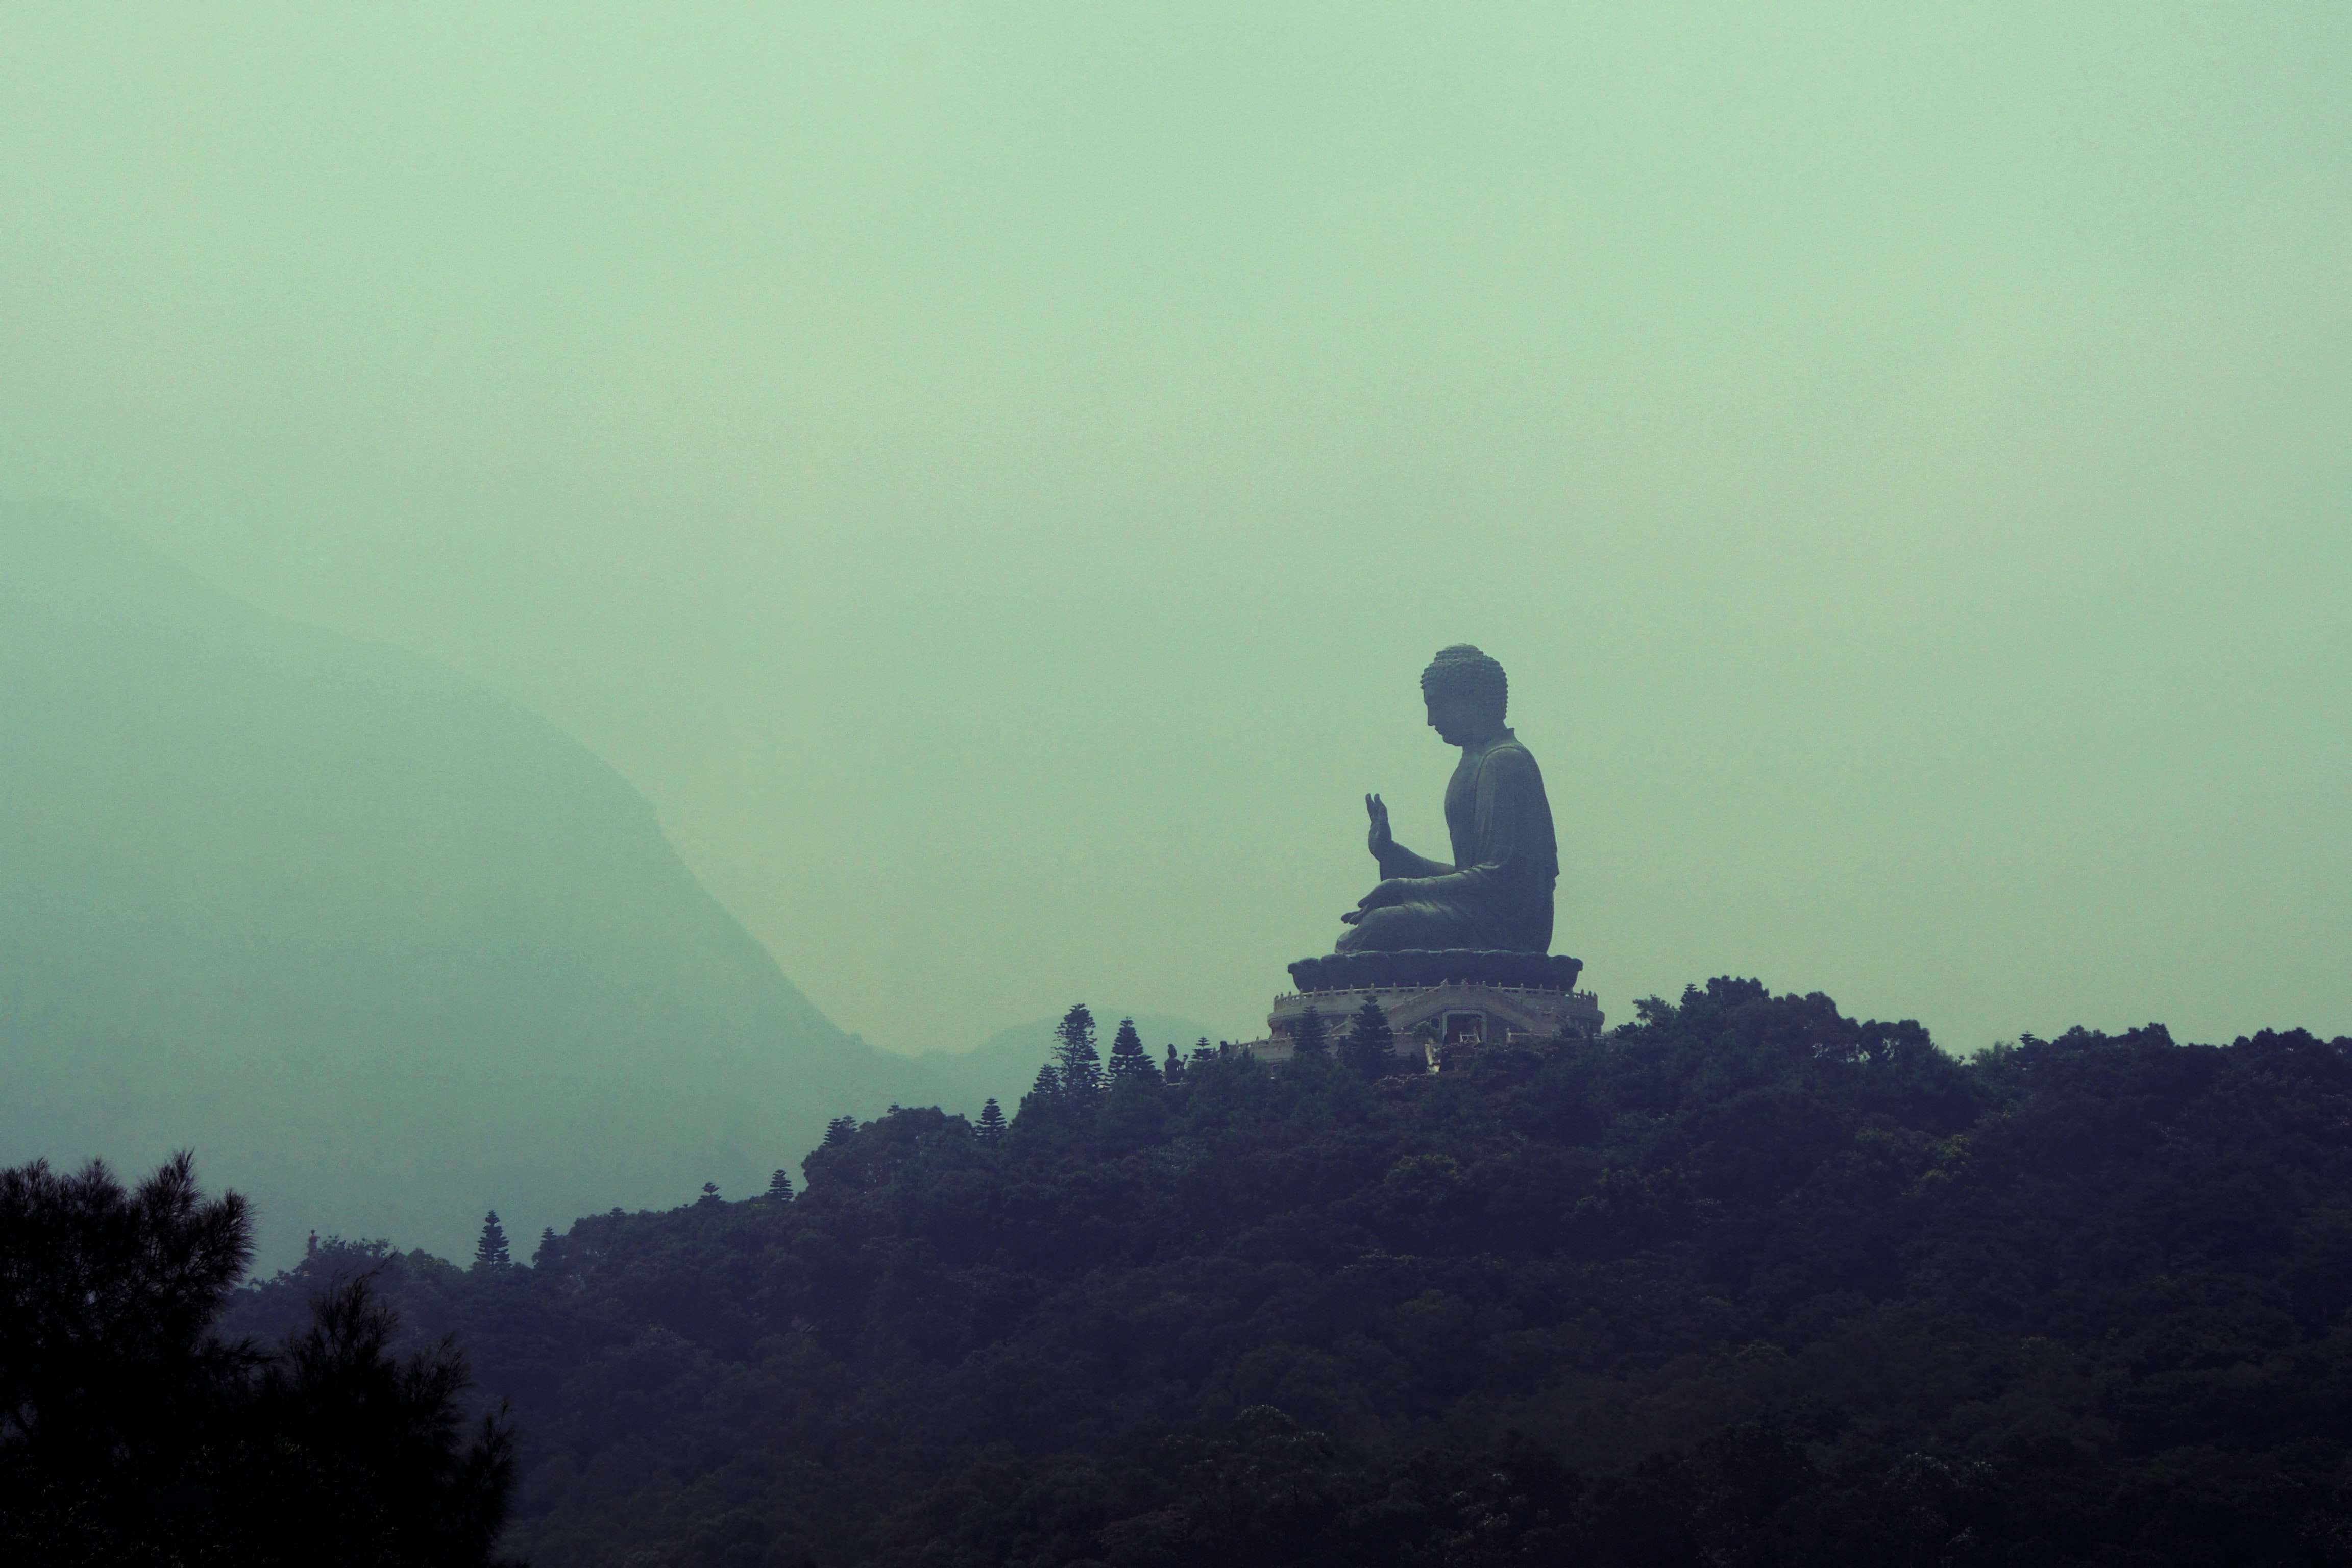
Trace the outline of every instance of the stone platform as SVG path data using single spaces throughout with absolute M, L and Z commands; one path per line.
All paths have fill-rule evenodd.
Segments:
M 1269 1038 L 1244 1047 L 1263 1060 L 1288 1060 L 1297 1022 L 1310 1005 L 1322 1016 L 1334 1046 L 1367 996 L 1378 1001 L 1389 1017 L 1399 1057 L 1434 1063 L 1442 1047 L 1570 1036 L 1597 1037 L 1605 1022 L 1593 994 L 1574 989 L 1581 961 L 1562 955 L 1466 950 L 1417 951 L 1333 954 L 1302 960 L 1289 966 L 1296 989 L 1276 998 L 1268 1018 Z

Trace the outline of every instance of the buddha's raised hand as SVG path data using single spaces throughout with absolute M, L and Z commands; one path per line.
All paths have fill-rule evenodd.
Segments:
M 1371 854 L 1377 858 L 1383 857 L 1393 844 L 1388 812 L 1380 795 L 1375 793 L 1364 797 L 1370 821 L 1368 846 Z

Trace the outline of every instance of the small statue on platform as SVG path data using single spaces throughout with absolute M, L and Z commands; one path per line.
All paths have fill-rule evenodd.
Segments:
M 1550 945 L 1558 859 L 1551 816 L 1537 763 L 1504 722 L 1508 688 L 1500 664 L 1474 647 L 1455 644 L 1438 652 L 1421 678 L 1429 726 L 1463 754 L 1445 792 L 1444 811 L 1454 861 L 1447 865 L 1419 857 L 1393 840 L 1384 803 L 1377 793 L 1365 797 L 1370 821 L 1368 842 L 1383 879 L 1341 919 L 1349 927 L 1336 945 L 1340 953 L 1452 949 L 1543 954 Z

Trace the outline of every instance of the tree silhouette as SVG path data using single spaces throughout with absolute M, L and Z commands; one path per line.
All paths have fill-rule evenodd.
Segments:
M 978 1122 L 978 1135 L 983 1142 L 992 1143 L 1002 1141 L 1006 1128 L 1006 1120 L 996 1099 L 991 1096 L 986 1100 L 981 1111 Z
M 943 1110 L 905 1110 L 811 1158 L 813 1196 L 746 1226 L 674 1211 L 582 1226 L 602 1256 L 553 1289 L 396 1256 L 377 1278 L 424 1321 L 471 1325 L 489 1384 L 520 1391 L 551 1501 L 526 1524 L 541 1555 L 692 1563 L 1747 1563 L 2321 1568 L 2352 1538 L 2345 1402 L 2352 1323 L 2352 1043 L 2276 1036 L 2191 1048 L 2146 1036 L 2032 1040 L 1954 1060 L 1917 1026 L 1847 1019 L 1830 1000 L 1724 980 L 1673 1001 L 1644 1000 L 1613 1036 L 1490 1047 L 1440 1079 L 1401 1066 L 1372 1092 L 1349 1065 L 1269 1069 L 1251 1053 L 1209 1054 L 1162 1090 L 1026 1105 L 1000 1147 L 979 1151 Z M 1599 1418 L 1622 1459 L 1580 1436 L 1571 1457 L 1507 1430 L 1532 1410 L 1562 1434 Z M 252 1294 L 255 1331 L 278 1331 L 315 1279 L 308 1272 Z M 741 1481 L 679 1486 L 668 1457 L 740 1465 Z M 1328 1020 L 1328 1049 L 1345 1055 L 1356 1005 Z M 1250 1406 L 1278 1389 L 1316 1420 Z M 0 1562 L 127 1561 L 18 1550 Z M 745 1352 L 781 1330 L 793 1353 Z
M 195 1186 L 190 1155 L 177 1154 L 131 1194 L 101 1162 L 93 1162 L 74 1176 L 59 1176 L 42 1161 L 0 1173 L 0 1436 L 12 1458 L 67 1468 L 104 1465 L 107 1455 L 149 1451 L 164 1441 L 164 1389 L 205 1388 L 235 1378 L 247 1365 L 235 1352 L 205 1342 L 204 1331 L 244 1272 L 251 1253 L 247 1205 L 233 1192 L 207 1203 Z
M 1293 1027 L 1293 1048 L 1295 1059 L 1328 1060 L 1328 1047 L 1327 1024 L 1318 1009 L 1310 1004 L 1299 1016 Z
M 779 1168 L 773 1172 L 766 1194 L 767 1198 L 774 1201 L 788 1203 L 793 1200 L 793 1184 L 787 1170 Z
M 1017 1116 L 1050 1116 L 1064 1101 L 1065 1094 L 1061 1077 L 1052 1060 L 1041 1064 L 1031 1089 L 1024 1097 L 1018 1108 Z
M 1160 1076 L 1145 1049 L 1132 1019 L 1122 1019 L 1116 1032 L 1108 1063 L 1109 1079 L 1114 1083 L 1129 1079 L 1157 1082 Z
M 531 1260 L 534 1268 L 542 1268 L 562 1263 L 563 1243 L 551 1225 L 543 1229 Z
M 478 1242 L 473 1266 L 478 1269 L 507 1268 L 510 1263 L 509 1242 L 497 1212 L 493 1210 L 487 1214 Z
M 1394 1033 L 1383 1008 L 1375 997 L 1367 995 L 1352 1018 L 1350 1028 L 1341 1049 L 1348 1064 L 1367 1078 L 1379 1078 L 1394 1069 Z
M 459 1397 L 473 1382 L 465 1360 L 446 1340 L 403 1362 L 389 1353 L 399 1321 L 362 1277 L 337 1282 L 312 1302 L 313 1322 L 264 1365 L 247 1421 L 276 1439 L 246 1457 L 242 1465 L 270 1533 L 283 1531 L 302 1552 L 285 1561 L 486 1564 L 505 1521 L 515 1462 L 504 1405 L 482 1419 L 470 1444 L 460 1446 Z
M 1095 1022 L 1088 1008 L 1082 1003 L 1074 1005 L 1056 1026 L 1053 1057 L 1061 1090 L 1075 1097 L 1091 1095 L 1102 1088 L 1101 1058 L 1095 1042 Z
M 251 1255 L 249 1215 L 236 1194 L 205 1201 L 183 1153 L 128 1194 L 101 1163 L 63 1178 L 40 1163 L 0 1173 L 0 1562 L 92 1564 L 285 1564 L 322 1563 L 486 1567 L 506 1517 L 514 1464 L 503 1412 L 487 1418 L 466 1441 L 457 1401 L 470 1379 L 449 1340 L 402 1363 L 387 1353 L 397 1321 L 373 1296 L 368 1277 L 339 1280 L 311 1302 L 311 1324 L 272 1353 L 211 1331 Z M 304 1266 L 341 1250 L 331 1241 Z
M 723 1201 L 719 1191 L 715 1183 L 706 1181 L 697 1200 L 698 1206 L 713 1207 L 721 1205 Z
M 828 1123 L 824 1139 L 824 1146 L 830 1148 L 847 1142 L 856 1132 L 858 1124 L 854 1117 L 845 1115 L 832 1119 Z

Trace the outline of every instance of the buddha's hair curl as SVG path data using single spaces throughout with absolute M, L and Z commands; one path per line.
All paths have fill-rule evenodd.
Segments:
M 1488 708 L 1499 717 L 1507 711 L 1507 680 L 1501 664 L 1474 646 L 1464 644 L 1444 647 L 1433 658 L 1420 678 L 1424 694 L 1448 693 L 1463 695 Z

